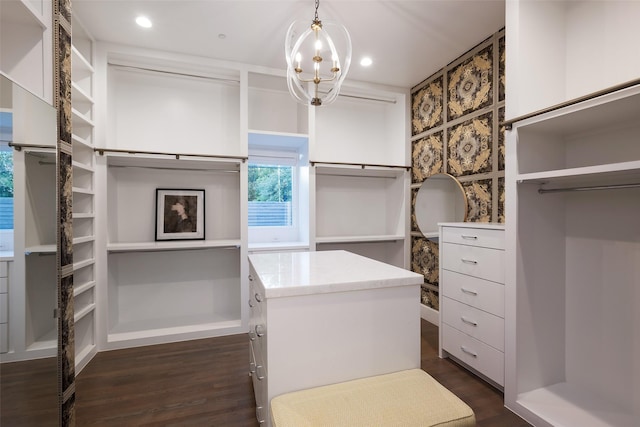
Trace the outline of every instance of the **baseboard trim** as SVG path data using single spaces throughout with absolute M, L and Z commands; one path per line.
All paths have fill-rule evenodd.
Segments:
M 439 312 L 428 306 L 421 304 L 421 311 L 420 309 L 421 318 L 437 326 L 439 326 Z

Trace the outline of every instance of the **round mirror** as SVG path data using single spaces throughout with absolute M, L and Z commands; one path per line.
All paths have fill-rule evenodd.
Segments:
M 417 194 L 415 202 L 415 214 L 418 227 L 423 235 L 428 238 L 438 237 L 438 222 L 465 222 L 467 215 L 467 199 L 463 188 L 458 180 L 450 174 L 443 173 L 439 173 L 430 176 L 423 182 Z

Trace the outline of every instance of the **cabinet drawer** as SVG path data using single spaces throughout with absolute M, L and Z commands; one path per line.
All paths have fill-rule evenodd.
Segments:
M 0 277 L 0 293 L 7 293 L 8 291 L 8 278 L 6 277 Z
M 8 323 L 8 295 L 7 293 L 3 293 L 1 294 L 0 295 L 0 324 L 4 323 Z
M 442 257 L 440 261 L 445 269 L 500 283 L 504 283 L 504 251 L 479 247 L 448 243 L 445 243 L 441 245 Z
M 445 297 L 442 302 L 443 306 L 442 312 L 443 318 L 443 322 L 501 351 L 504 351 L 504 319 L 475 308 Z
M 0 324 L 0 353 L 7 353 L 8 351 L 9 346 L 8 339 L 8 324 L 4 323 L 6 324 Z
M 452 299 L 477 308 L 495 315 L 504 318 L 504 285 L 502 284 L 442 269 L 443 276 L 440 278 L 440 282 L 443 295 Z
M 5 261 L 0 261 L 0 277 L 7 277 L 8 275 L 8 263 Z
M 492 380 L 501 386 L 504 386 L 504 354 L 497 350 L 455 329 L 448 325 L 443 325 L 442 341 L 443 349 L 453 356 Z
M 454 227 L 442 227 L 442 238 L 443 242 L 455 243 L 460 244 L 497 249 L 504 249 L 504 232 L 500 229 L 494 229 Z
M 266 409 L 268 404 L 267 397 L 267 384 L 266 371 L 265 367 L 261 364 L 260 359 L 254 351 L 253 343 L 250 343 L 251 354 L 250 369 L 256 404 L 256 416 L 259 421 L 266 415 Z
M 255 286 L 253 282 L 250 282 L 249 291 L 249 297 L 248 304 L 250 308 L 250 314 L 251 318 L 260 318 L 262 315 L 262 307 L 264 304 L 264 299 L 261 293 L 257 291 L 257 287 Z

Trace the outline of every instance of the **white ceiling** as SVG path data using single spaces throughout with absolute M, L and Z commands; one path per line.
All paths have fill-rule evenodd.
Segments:
M 316 5 L 313 0 L 72 0 L 74 14 L 96 40 L 233 61 L 285 70 L 284 41 L 288 26 L 294 19 L 313 20 Z M 353 44 L 353 63 L 346 79 L 384 84 L 406 88 L 414 86 L 494 33 L 504 27 L 506 0 L 320 0 L 318 16 L 322 20 L 340 22 L 349 30 Z M 150 29 L 139 28 L 134 21 L 135 17 L 142 14 L 148 16 L 155 25 Z M 374 64 L 367 69 L 359 65 L 360 57 L 371 56 Z M 227 35 L 223 40 L 218 34 Z

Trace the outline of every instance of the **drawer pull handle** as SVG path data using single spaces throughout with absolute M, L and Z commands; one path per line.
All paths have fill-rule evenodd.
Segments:
M 470 294 L 476 296 L 478 295 L 478 292 L 473 290 L 472 290 L 462 287 L 461 290 L 464 293 Z
M 248 302 L 249 307 L 253 308 L 254 306 L 254 305 L 251 299 L 249 299 Z
M 256 335 L 254 331 L 250 330 L 249 331 L 248 336 L 249 334 L 250 341 L 254 341 L 256 339 Z
M 471 351 L 466 348 L 467 347 L 462 346 L 460 347 L 463 352 L 470 355 L 475 358 L 477 358 L 477 353 Z
M 250 362 L 250 374 L 252 374 L 256 372 L 256 364 L 254 362 Z
M 265 376 L 260 374 L 260 370 L 262 370 L 264 369 L 262 365 L 258 365 L 256 368 L 256 375 L 257 379 L 261 381 L 264 380 Z
M 463 322 L 473 326 L 477 326 L 478 325 L 477 322 L 474 321 L 467 318 L 463 316 L 461 316 L 461 319 Z
M 253 281 L 254 280 L 252 275 L 251 274 L 249 275 L 248 276 L 249 281 Z
M 471 235 L 463 235 L 465 234 L 461 235 L 462 239 L 471 240 L 477 240 L 478 238 L 477 236 Z
M 261 406 L 257 406 L 256 409 L 256 418 L 259 424 L 263 424 L 265 421 L 265 420 L 262 414 L 263 407 Z
M 479 263 L 475 260 L 467 259 L 466 258 L 462 258 L 461 260 L 463 263 L 476 265 Z
M 257 302 L 261 302 L 263 301 L 262 296 L 258 293 L 256 291 L 255 295 L 255 299 Z
M 255 328 L 255 333 L 258 337 L 262 337 L 265 335 L 264 330 L 264 329 L 263 325 L 256 325 Z

